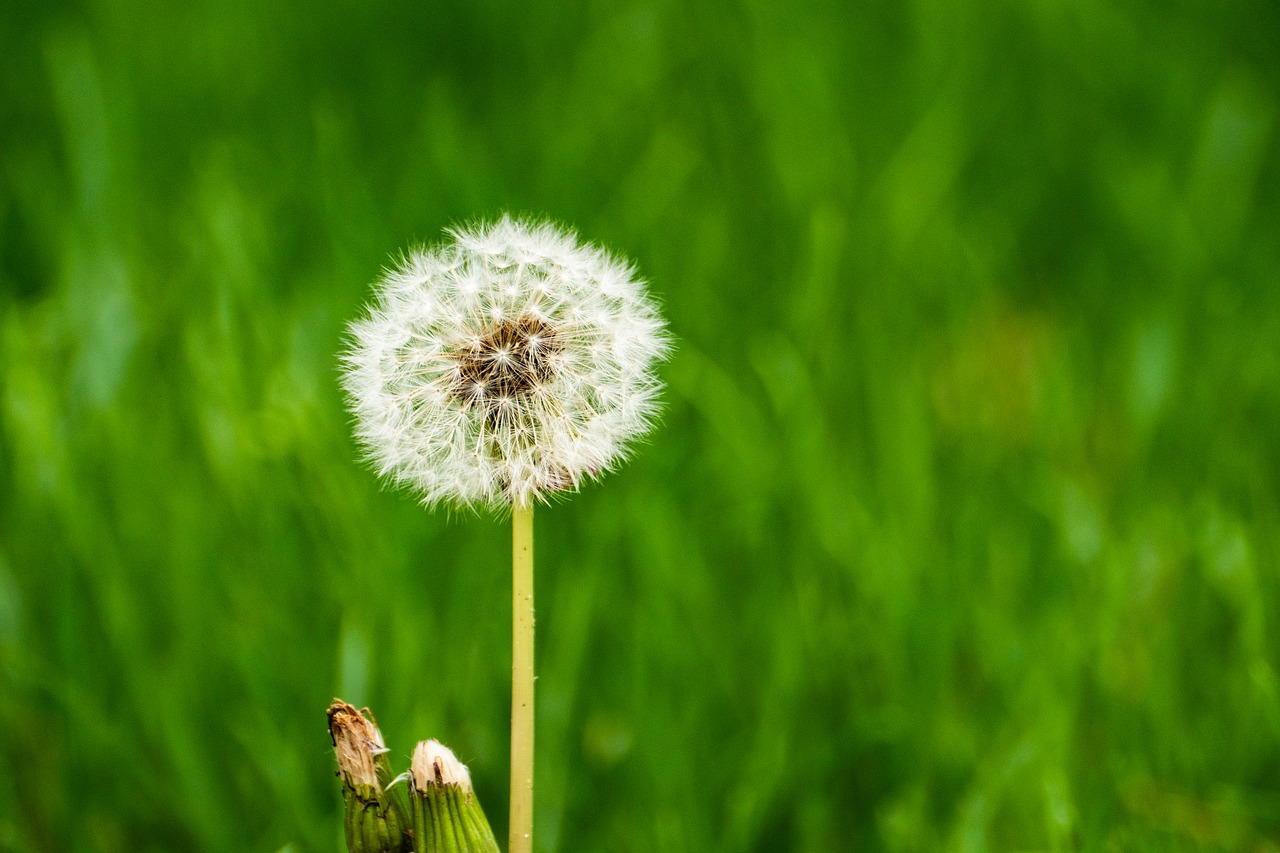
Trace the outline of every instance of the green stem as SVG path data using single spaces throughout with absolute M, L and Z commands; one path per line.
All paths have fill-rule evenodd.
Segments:
M 530 853 L 532 846 L 534 733 L 534 614 L 533 581 L 533 506 L 513 507 L 513 633 L 510 812 L 508 853 Z

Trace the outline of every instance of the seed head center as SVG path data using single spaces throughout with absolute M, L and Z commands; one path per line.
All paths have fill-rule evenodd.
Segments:
M 492 426 L 510 422 L 520 403 L 555 375 L 556 363 L 562 347 L 555 329 L 542 319 L 526 314 L 517 318 L 498 321 L 467 341 L 456 346 L 447 356 L 456 365 L 450 384 L 450 394 L 466 407 L 479 406 Z

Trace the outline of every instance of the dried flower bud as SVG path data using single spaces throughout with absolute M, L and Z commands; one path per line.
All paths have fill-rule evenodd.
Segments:
M 414 853 L 500 853 L 495 837 L 475 795 L 467 768 L 461 764 L 450 750 L 435 740 L 418 743 L 413 755 L 410 774 Z
M 361 791 L 380 791 L 376 761 L 387 751 L 380 732 L 372 720 L 365 716 L 367 709 L 363 712 L 344 702 L 336 700 L 328 712 L 329 728 L 341 777 L 345 785 Z
M 402 853 L 409 850 L 409 841 L 405 833 L 408 823 L 403 812 L 403 805 L 385 789 L 384 784 L 390 777 L 390 768 L 385 756 L 387 751 L 380 732 L 367 709 L 359 710 L 339 699 L 328 710 L 329 729 L 343 785 L 346 839 L 350 853 Z

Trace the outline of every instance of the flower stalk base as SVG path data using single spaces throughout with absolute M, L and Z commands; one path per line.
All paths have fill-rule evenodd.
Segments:
M 412 797 L 413 829 L 413 853 L 501 853 L 495 837 L 482 811 L 474 793 L 455 785 L 429 785 L 426 790 L 415 792 Z
M 344 792 L 345 820 L 345 837 L 348 849 L 352 853 L 408 853 L 411 847 L 399 814 L 392 800 L 370 792 L 371 798 L 366 798 L 348 787 Z

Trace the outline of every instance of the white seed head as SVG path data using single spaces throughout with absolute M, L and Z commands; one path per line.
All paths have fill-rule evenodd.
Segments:
M 365 316 L 350 326 L 350 345 L 344 356 L 344 384 L 355 419 L 357 435 L 380 474 L 417 491 L 425 504 L 479 507 L 527 506 L 558 492 L 570 491 L 622 462 L 634 440 L 648 430 L 657 412 L 660 384 L 654 369 L 671 347 L 664 322 L 631 265 L 556 225 L 503 218 L 495 222 L 451 230 L 448 243 L 413 251 L 383 276 Z
M 432 785 L 449 785 L 458 786 L 465 792 L 470 793 L 473 789 L 468 769 L 460 763 L 451 750 L 435 739 L 418 742 L 412 757 L 410 772 L 414 788 L 421 791 Z

